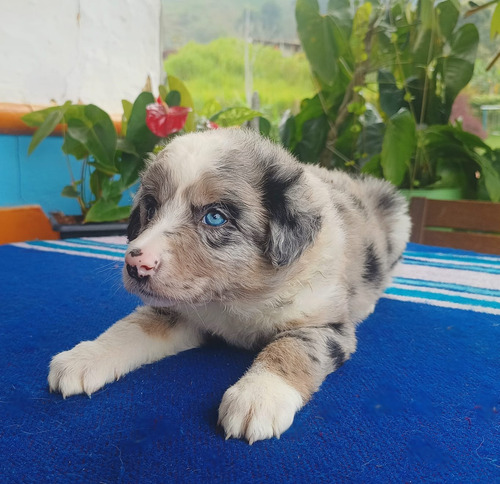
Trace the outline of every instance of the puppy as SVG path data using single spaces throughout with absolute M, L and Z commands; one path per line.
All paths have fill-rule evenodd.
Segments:
M 85 341 L 53 358 L 48 379 L 51 390 L 61 392 L 64 397 L 84 392 L 89 394 L 140 366 L 201 345 L 209 335 L 216 335 L 236 346 L 261 350 L 247 374 L 225 392 L 219 410 L 219 422 L 227 437 L 244 438 L 250 443 L 280 435 L 291 426 L 295 414 L 318 389 L 326 376 L 344 363 L 356 351 L 356 325 L 369 315 L 383 292 L 408 240 L 410 225 L 406 202 L 389 183 L 367 177 L 352 178 L 344 173 L 298 163 L 287 151 L 252 132 L 238 129 L 221 129 L 177 137 L 146 166 L 130 218 L 123 276 L 126 289 L 142 298 L 145 305 L 115 324 L 94 341 Z

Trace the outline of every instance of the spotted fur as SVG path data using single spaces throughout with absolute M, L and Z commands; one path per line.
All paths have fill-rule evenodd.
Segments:
M 146 305 L 119 322 L 94 341 L 85 342 L 53 358 L 49 378 L 50 388 L 66 395 L 92 391 L 143 364 L 199 345 L 213 334 L 239 347 L 261 349 L 249 371 L 223 395 L 218 419 L 227 436 L 245 438 L 250 442 L 279 435 L 291 425 L 295 412 L 310 399 L 328 375 L 346 362 L 356 349 L 355 326 L 371 313 L 386 286 L 407 242 L 410 226 L 406 202 L 389 183 L 367 177 L 350 178 L 346 173 L 328 171 L 313 165 L 302 165 L 280 147 L 248 130 L 221 130 L 179 136 L 151 160 L 143 176 L 130 218 L 124 280 L 126 289 L 142 298 Z M 203 223 L 205 213 L 215 209 L 228 221 L 217 228 Z

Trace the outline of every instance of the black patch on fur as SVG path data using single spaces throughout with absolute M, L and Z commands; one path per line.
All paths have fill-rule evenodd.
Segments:
M 308 344 L 312 344 L 313 340 L 311 338 L 296 330 L 290 330 L 279 333 L 278 333 L 274 339 L 276 340 L 284 338 L 292 338 L 300 340 Z
M 140 211 L 140 207 L 141 206 L 137 205 L 130 214 L 128 227 L 127 228 L 127 237 L 129 242 L 135 239 L 139 235 L 141 228 Z
M 385 193 L 380 196 L 380 197 L 378 201 L 377 208 L 382 211 L 391 211 L 394 207 L 395 209 L 397 199 L 393 193 Z
M 157 307 L 152 307 L 153 311 L 157 314 L 163 317 L 165 317 L 166 321 L 165 322 L 172 326 L 173 326 L 179 321 L 180 315 L 175 311 L 169 308 Z
M 382 275 L 382 269 L 380 260 L 375 251 L 374 244 L 369 244 L 365 250 L 365 259 L 363 277 L 364 280 L 371 283 L 377 284 L 381 281 Z
M 269 231 L 267 239 L 264 245 L 264 253 L 272 262 L 274 266 L 281 267 L 287 265 L 296 260 L 313 241 L 316 234 L 320 229 L 322 221 L 320 215 L 308 210 L 304 200 L 290 200 L 288 193 L 290 189 L 301 182 L 302 171 L 299 167 L 289 170 L 283 169 L 283 173 L 279 173 L 277 166 L 269 166 L 264 175 L 262 185 L 262 202 L 269 215 Z
M 234 221 L 238 220 L 241 216 L 241 209 L 234 203 L 228 200 L 222 200 L 217 204 L 220 209 Z
M 343 204 L 339 202 L 334 202 L 333 204 L 335 208 L 339 213 L 341 215 L 345 214 L 347 211 L 347 207 Z
M 345 327 L 344 323 L 332 322 L 327 325 L 327 327 L 337 334 L 342 335 L 346 334 L 345 333 L 344 331 Z
M 392 253 L 393 249 L 392 242 L 390 238 L 391 237 L 387 237 L 386 242 L 387 252 L 389 256 Z
M 320 361 L 316 356 L 311 353 L 308 352 L 307 355 L 308 357 L 313 363 L 318 364 L 320 363 Z
M 365 212 L 366 210 L 366 208 L 362 201 L 356 196 L 352 194 L 350 194 L 349 197 L 352 202 L 356 208 L 360 211 Z
M 339 368 L 346 360 L 346 356 L 340 344 L 336 341 L 330 338 L 327 342 L 327 348 L 329 356 L 332 361 L 334 369 Z
M 205 240 L 208 246 L 213 249 L 217 249 L 225 247 L 230 245 L 234 245 L 238 241 L 237 237 L 234 237 L 233 231 L 229 228 L 219 227 L 221 228 L 207 229 L 208 230 L 212 230 L 213 233 L 206 234 Z
M 142 202 L 144 205 L 146 216 L 146 220 L 148 224 L 154 217 L 157 211 L 158 207 L 158 203 L 156 199 L 151 195 L 147 195 L 143 198 Z
M 279 175 L 276 166 L 270 166 L 266 171 L 263 183 L 263 204 L 272 219 L 281 225 L 295 227 L 297 222 L 290 212 L 287 206 L 287 200 L 286 193 L 292 186 L 298 182 L 302 175 L 302 171 L 298 169 L 290 172 L 285 175 Z

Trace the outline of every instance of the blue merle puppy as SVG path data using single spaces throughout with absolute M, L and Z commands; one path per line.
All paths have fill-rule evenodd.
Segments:
M 410 226 L 406 202 L 389 183 L 368 177 L 351 178 L 347 174 L 298 163 L 287 151 L 252 132 L 238 129 L 222 129 L 178 136 L 148 163 L 131 214 L 123 276 L 126 289 L 142 298 L 145 305 L 116 323 L 94 341 L 85 341 L 53 358 L 48 379 L 50 388 L 67 396 L 84 392 L 89 394 L 138 367 L 203 344 L 210 335 L 217 335 L 235 346 L 261 349 L 252 366 L 224 395 L 219 409 L 219 422 L 227 437 L 244 438 L 250 442 L 279 436 L 291 426 L 295 414 L 319 388 L 326 376 L 343 364 L 356 351 L 356 325 L 369 316 L 387 285 L 408 239 Z

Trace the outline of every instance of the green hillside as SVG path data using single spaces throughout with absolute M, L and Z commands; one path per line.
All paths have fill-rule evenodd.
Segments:
M 246 105 L 245 94 L 244 63 L 244 42 L 234 38 L 220 38 L 206 45 L 191 42 L 183 47 L 175 54 L 169 56 L 165 62 L 166 72 L 180 78 L 185 82 L 193 97 L 197 110 L 201 110 L 206 103 L 215 100 L 223 106 Z M 253 45 L 251 51 L 251 56 L 254 60 L 253 74 L 254 90 L 258 91 L 261 99 L 262 110 L 271 118 L 275 120 L 286 110 L 305 97 L 311 96 L 314 90 L 307 61 L 303 53 L 287 57 L 275 48 Z

